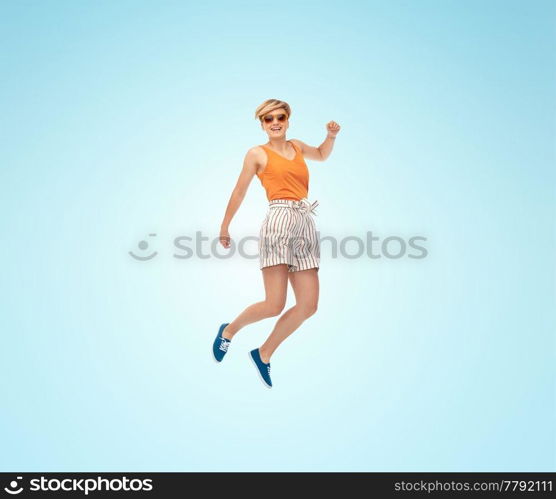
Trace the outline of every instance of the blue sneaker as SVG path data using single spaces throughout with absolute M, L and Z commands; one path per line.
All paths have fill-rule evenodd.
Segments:
M 249 355 L 256 367 L 263 383 L 269 388 L 271 388 L 272 384 L 270 376 L 270 363 L 264 363 L 260 356 L 259 350 L 258 348 L 249 352 Z
M 231 342 L 231 340 L 223 337 L 222 334 L 225 328 L 229 323 L 225 323 L 220 326 L 217 336 L 214 341 L 213 346 L 213 353 L 216 361 L 221 362 L 227 351 Z

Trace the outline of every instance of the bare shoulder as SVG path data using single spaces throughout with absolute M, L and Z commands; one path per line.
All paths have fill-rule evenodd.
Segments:
M 267 155 L 264 149 L 261 146 L 257 145 L 250 148 L 247 152 L 245 158 L 245 162 L 248 163 L 256 168 L 257 172 L 261 173 L 259 172 L 266 166 L 267 160 Z
M 255 145 L 248 150 L 246 156 L 252 160 L 254 160 L 258 163 L 262 162 L 266 162 L 266 153 L 264 149 L 260 146 L 259 145 Z

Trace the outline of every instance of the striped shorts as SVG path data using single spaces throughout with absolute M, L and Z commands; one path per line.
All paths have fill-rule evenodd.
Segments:
M 306 197 L 298 201 L 281 199 L 270 201 L 268 212 L 261 226 L 259 241 L 259 249 L 260 269 L 279 264 L 287 264 L 290 272 L 305 270 L 313 268 L 319 269 L 320 261 L 320 247 L 313 215 L 317 215 L 314 210 L 318 205 L 318 201 L 310 203 Z

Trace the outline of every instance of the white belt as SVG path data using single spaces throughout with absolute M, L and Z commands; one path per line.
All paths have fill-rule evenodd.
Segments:
M 316 199 L 312 204 L 307 198 L 303 198 L 298 201 L 294 200 L 280 199 L 270 201 L 269 204 L 270 207 L 279 205 L 291 207 L 303 213 L 310 213 L 317 216 L 315 209 L 319 203 Z

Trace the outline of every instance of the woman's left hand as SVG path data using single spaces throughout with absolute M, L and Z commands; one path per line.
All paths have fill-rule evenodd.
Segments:
M 330 137 L 334 137 L 339 133 L 340 129 L 341 128 L 339 124 L 334 121 L 329 121 L 326 126 L 328 135 Z

